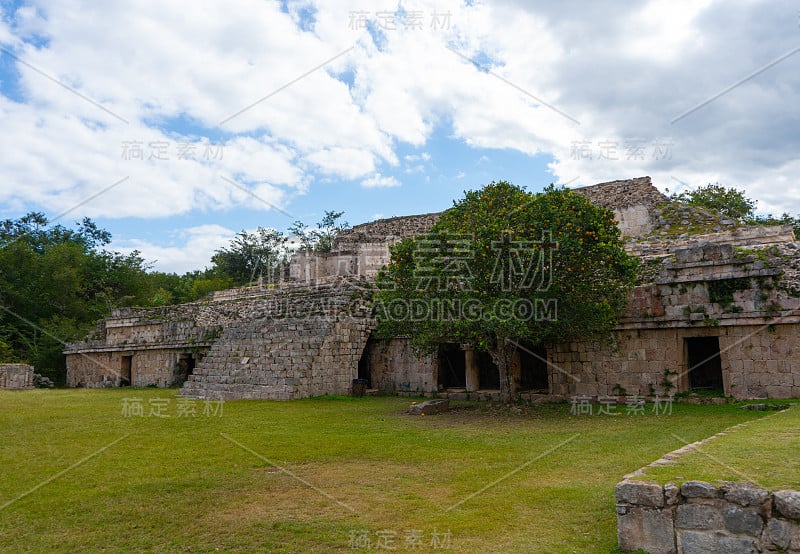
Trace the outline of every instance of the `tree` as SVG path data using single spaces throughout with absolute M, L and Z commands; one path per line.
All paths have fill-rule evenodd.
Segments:
M 726 187 L 718 183 L 703 186 L 691 191 L 686 191 L 679 194 L 674 193 L 670 196 L 670 200 L 702 207 L 714 211 L 724 216 L 748 225 L 762 225 L 766 226 L 783 225 L 793 225 L 796 235 L 800 235 L 800 219 L 785 212 L 781 216 L 777 217 L 771 214 L 761 215 L 754 213 L 758 202 L 745 196 L 745 191 Z
M 732 188 L 728 188 L 717 183 L 702 186 L 690 191 L 685 191 L 679 194 L 674 193 L 670 196 L 671 200 L 712 210 L 725 217 L 741 222 L 746 222 L 754 217 L 754 212 L 757 202 L 745 196 L 745 191 Z
M 0 358 L 26 361 L 33 364 L 38 371 L 58 382 L 63 382 L 65 363 L 62 353 L 63 343 L 83 337 L 98 319 L 106 316 L 113 307 L 134 304 L 147 304 L 154 294 L 147 272 L 149 267 L 137 252 L 125 255 L 105 250 L 111 238 L 108 232 L 99 228 L 89 219 L 85 219 L 72 229 L 60 225 L 50 226 L 44 214 L 33 212 L 18 219 L 0 221 L 0 342 Z
M 591 204 L 583 195 L 551 186 L 538 195 L 503 181 L 491 183 L 482 189 L 469 192 L 441 217 L 428 235 L 405 239 L 393 246 L 389 265 L 379 273 L 376 309 L 379 336 L 408 335 L 419 349 L 430 352 L 443 342 L 464 342 L 488 352 L 499 369 L 501 401 L 510 402 L 515 396 L 515 385 L 510 368 L 518 344 L 552 344 L 610 332 L 627 304 L 627 296 L 637 273 L 638 261 L 626 253 L 612 211 Z
M 287 252 L 286 248 L 287 238 L 283 233 L 274 229 L 259 227 L 255 233 L 249 233 L 244 230 L 240 231 L 232 241 L 229 246 L 216 250 L 212 258 L 213 269 L 218 276 L 223 278 L 229 277 L 234 285 L 248 284 L 257 277 L 265 277 L 269 280 L 276 279 L 278 270 L 287 262 Z
M 301 221 L 296 221 L 288 230 L 300 240 L 300 246 L 299 250 L 302 252 L 330 252 L 332 248 L 335 237 L 342 231 L 349 228 L 349 224 L 340 220 L 345 212 L 325 211 L 325 214 L 321 221 L 317 223 L 317 228 L 313 229 Z

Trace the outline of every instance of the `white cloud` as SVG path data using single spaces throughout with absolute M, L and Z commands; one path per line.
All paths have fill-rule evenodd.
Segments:
M 384 188 L 400 186 L 401 183 L 393 176 L 383 176 L 379 173 L 377 173 L 361 182 L 361 186 L 368 188 Z
M 396 175 L 416 170 L 431 158 L 427 151 L 398 158 L 397 149 L 407 144 L 422 149 L 443 126 L 452 139 L 479 149 L 509 149 L 554 157 L 549 167 L 556 180 L 574 185 L 649 174 L 662 189 L 680 179 L 696 185 L 714 181 L 745 188 L 767 211 L 800 210 L 797 153 L 800 143 L 800 55 L 790 57 L 675 122 L 676 118 L 797 46 L 796 6 L 784 0 L 775 3 L 652 0 L 626 10 L 611 2 L 535 4 L 520 0 L 503 0 L 466 6 L 459 0 L 417 0 L 402 7 L 424 13 L 424 29 L 385 31 L 385 43 L 376 48 L 366 30 L 349 28 L 350 12 L 366 9 L 358 0 L 288 2 L 288 15 L 279 3 L 239 0 L 197 8 L 190 2 L 98 3 L 89 15 L 76 0 L 50 0 L 30 3 L 0 17 L 0 39 L 28 63 L 73 88 L 125 120 L 127 124 L 19 62 L 9 61 L 19 73 L 20 103 L 0 95 L 1 202 L 8 206 L 35 205 L 57 213 L 72 208 L 126 176 L 126 181 L 80 207 L 80 215 L 115 217 L 167 217 L 193 210 L 226 210 L 255 205 L 253 198 L 220 178 L 229 177 L 267 200 L 257 205 L 287 207 L 295 195 L 306 193 L 315 181 L 358 180 L 367 188 L 399 186 Z M 120 154 L 123 142 L 198 140 L 205 133 L 224 146 L 221 160 L 124 160 Z M 619 144 L 616 158 L 574 156 L 574 144 L 589 141 L 596 153 L 601 142 Z M 428 24 L 432 13 L 450 11 L 450 29 L 432 30 Z M 315 7 L 313 29 L 300 29 L 300 9 Z M 624 144 L 637 141 L 647 144 L 645 156 L 630 156 Z M 672 141 L 670 156 L 653 154 L 656 141 Z M 169 128 L 175 119 L 192 123 L 184 132 Z
M 221 226 L 212 224 L 198 226 L 176 231 L 169 245 L 160 245 L 138 239 L 116 241 L 111 245 L 117 250 L 126 254 L 136 250 L 140 251 L 144 259 L 150 262 L 155 262 L 158 269 L 165 272 L 174 272 L 180 274 L 208 266 L 212 255 L 218 249 L 229 245 L 236 233 L 231 230 Z

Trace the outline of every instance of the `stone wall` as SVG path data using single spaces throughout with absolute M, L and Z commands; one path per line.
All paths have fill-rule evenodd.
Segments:
M 412 392 L 426 393 L 438 391 L 438 381 L 439 361 L 437 355 L 417 356 L 411 346 L 410 340 L 403 338 L 393 338 L 395 339 L 370 341 L 369 352 L 369 363 L 371 386 L 383 391 Z
M 419 215 L 406 216 L 383 219 L 355 226 L 340 233 L 335 239 L 332 250 L 347 250 L 358 244 L 373 243 L 392 243 L 404 237 L 420 235 L 429 232 L 440 216 L 439 212 Z
M 737 325 L 691 329 L 676 328 L 666 329 L 630 329 L 614 333 L 615 342 L 591 341 L 558 344 L 549 349 L 552 368 L 550 375 L 552 393 L 566 397 L 576 395 L 603 396 L 617 394 L 620 386 L 627 394 L 644 396 L 659 395 L 664 396 L 690 390 L 689 364 L 685 339 L 697 337 L 718 337 L 724 394 L 738 399 L 755 398 L 800 398 L 800 337 L 794 324 L 777 324 L 772 326 L 760 325 Z
M 700 481 L 686 481 L 679 487 L 673 484 L 662 485 L 646 481 L 624 480 L 617 485 L 615 493 L 618 518 L 618 539 L 621 550 L 625 552 L 641 549 L 652 554 L 683 554 L 717 552 L 729 554 L 767 552 L 800 552 L 800 492 L 789 490 L 770 492 L 760 487 L 745 483 L 728 483 L 719 487 Z
M 620 388 L 631 394 L 647 395 L 683 392 L 690 389 L 688 353 L 686 339 L 701 337 L 718 337 L 724 394 L 740 399 L 758 397 L 800 397 L 800 336 L 796 331 L 800 318 L 800 299 L 779 287 L 784 270 L 751 254 L 738 252 L 730 243 L 704 243 L 671 249 L 668 256 L 655 259 L 656 265 L 650 283 L 636 287 L 632 293 L 627 315 L 621 319 L 611 341 L 584 341 L 552 345 L 551 362 L 559 369 L 551 374 L 553 393 L 564 395 L 610 395 Z
M 342 278 L 311 287 L 272 290 L 269 296 L 247 300 L 246 315 L 227 325 L 182 389 L 182 396 L 225 399 L 262 398 L 282 400 L 327 394 L 349 394 L 353 379 L 358 378 L 358 364 L 375 324 L 368 306 L 373 290 L 364 279 Z
M 27 389 L 33 387 L 33 382 L 34 368 L 26 364 L 7 363 L 9 364 L 0 364 L 0 389 Z
M 655 228 L 654 212 L 657 206 L 667 201 L 666 197 L 653 186 L 650 177 L 643 177 L 626 180 L 620 180 L 574 189 L 578 193 L 584 195 L 593 203 L 609 209 L 613 210 L 623 236 L 639 236 L 647 234 Z
M 103 350 L 72 352 L 68 355 L 67 385 L 71 387 L 85 387 L 92 388 L 115 387 L 125 384 L 140 387 L 154 386 L 167 387 L 179 385 L 185 377 L 180 366 L 181 356 L 192 356 L 196 359 L 202 356 L 210 345 L 194 345 L 184 347 L 170 348 L 152 348 L 140 347 L 118 350 Z M 130 377 L 123 377 L 124 363 L 129 363 Z M 129 362 L 122 361 L 127 357 Z

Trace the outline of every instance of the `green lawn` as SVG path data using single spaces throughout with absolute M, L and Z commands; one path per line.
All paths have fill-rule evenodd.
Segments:
M 613 489 L 622 476 L 683 445 L 673 434 L 693 442 L 740 422 L 766 415 L 732 406 L 675 405 L 672 415 L 634 415 L 570 415 L 569 404 L 526 407 L 521 413 L 484 404 L 458 403 L 450 413 L 424 417 L 403 415 L 411 400 L 395 397 L 310 399 L 290 402 L 244 401 L 224 403 L 222 414 L 203 414 L 203 402 L 196 401 L 197 417 L 180 417 L 174 390 L 117 389 L 113 390 L 72 390 L 0 391 L 0 551 L 188 551 L 367 552 L 360 541 L 369 540 L 374 551 L 393 545 L 397 552 L 445 550 L 467 552 L 611 552 L 617 544 Z M 146 417 L 123 417 L 123 398 L 141 398 Z M 149 417 L 151 399 L 164 399 L 167 418 Z
M 662 483 L 673 482 L 678 484 L 688 479 L 703 480 L 719 484 L 725 481 L 741 481 L 756 484 L 773 491 L 784 489 L 800 490 L 800 406 L 796 405 L 782 412 L 771 412 L 769 416 L 736 428 L 721 436 L 680 457 L 676 464 L 650 468 L 642 479 L 652 480 Z

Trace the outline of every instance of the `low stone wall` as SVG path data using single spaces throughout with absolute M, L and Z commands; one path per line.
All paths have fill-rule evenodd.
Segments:
M 719 487 L 700 481 L 687 481 L 679 487 L 673 484 L 662 485 L 648 481 L 624 480 L 617 485 L 615 495 L 618 518 L 618 538 L 621 551 L 643 550 L 651 554 L 720 552 L 729 554 L 764 552 L 800 552 L 800 492 L 789 490 L 772 492 L 748 483 L 727 483 Z
M 180 384 L 186 378 L 181 374 L 180 360 L 182 356 L 190 355 L 196 358 L 200 357 L 208 351 L 211 343 L 172 348 L 152 347 L 139 347 L 130 350 L 106 351 L 88 351 L 68 354 L 67 386 L 72 387 L 103 388 L 121 386 L 127 379 L 130 385 L 138 387 L 156 386 L 161 387 L 168 387 Z M 123 376 L 123 360 L 129 358 L 129 378 Z
M 33 382 L 34 368 L 26 364 L 0 364 L 0 389 L 27 389 L 33 387 Z
M 423 393 L 435 393 L 438 388 L 438 380 L 439 362 L 437 357 L 432 355 L 422 357 L 418 357 L 412 348 L 410 340 L 403 338 L 371 341 L 369 345 L 369 360 L 371 387 L 384 391 Z

